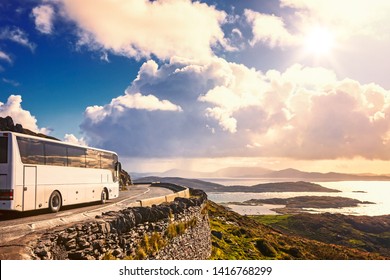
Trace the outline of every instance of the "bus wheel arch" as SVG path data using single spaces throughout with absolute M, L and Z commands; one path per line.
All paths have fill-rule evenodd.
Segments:
M 49 208 L 50 212 L 54 213 L 59 211 L 62 205 L 62 197 L 59 191 L 55 190 L 55 192 L 54 190 L 50 196 L 49 201 Z
M 102 190 L 100 199 L 101 203 L 101 204 L 105 204 L 106 202 L 109 198 L 108 194 L 108 190 L 105 186 Z

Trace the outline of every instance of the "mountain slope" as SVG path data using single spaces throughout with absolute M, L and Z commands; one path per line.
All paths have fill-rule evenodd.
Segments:
M 304 238 L 312 239 L 326 243 L 335 244 L 357 249 L 368 252 L 378 253 L 390 259 L 390 215 L 378 216 L 352 216 L 337 214 L 331 214 L 327 213 L 321 214 L 314 214 L 302 213 L 304 214 L 290 215 L 264 216 L 253 216 L 252 218 L 260 222 L 269 225 L 273 228 L 288 235 L 300 236 Z
M 324 187 L 318 184 L 307 182 L 300 181 L 296 182 L 287 182 L 265 183 L 259 184 L 252 186 L 239 186 L 241 185 L 226 186 L 197 179 L 189 179 L 177 177 L 166 177 L 148 176 L 150 177 L 145 177 L 134 180 L 135 183 L 146 182 L 160 182 L 177 184 L 192 188 L 198 189 L 202 190 L 206 192 L 248 192 L 252 193 L 271 192 L 341 192 L 337 190 Z
M 275 230 L 250 218 L 231 211 L 216 203 L 209 201 L 208 206 L 208 211 L 211 227 L 213 249 L 211 259 L 240 259 L 244 260 L 277 259 L 301 259 L 306 260 L 313 259 L 324 260 L 328 259 L 333 260 L 362 259 L 384 259 L 385 257 L 355 249 L 333 244 L 328 244 L 314 240 L 284 233 Z
M 271 170 L 259 167 L 228 167 L 212 172 L 202 172 L 179 169 L 172 169 L 161 173 L 145 173 L 133 174 L 137 177 L 149 176 L 151 174 L 154 176 L 165 177 L 199 178 L 248 178 L 267 179 L 271 181 L 276 180 L 284 181 L 289 180 L 299 181 L 298 180 L 319 182 L 322 181 L 364 181 L 383 180 L 385 181 L 390 180 L 390 175 L 362 174 L 352 174 L 332 172 L 325 173 L 317 172 L 306 172 L 291 168 L 280 170 Z

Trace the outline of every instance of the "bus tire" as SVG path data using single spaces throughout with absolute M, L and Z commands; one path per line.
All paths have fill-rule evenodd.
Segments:
M 60 193 L 58 191 L 54 191 L 51 195 L 49 199 L 49 208 L 50 212 L 54 213 L 59 211 L 62 205 L 62 199 Z
M 108 198 L 108 193 L 106 188 L 104 188 L 101 193 L 101 204 L 105 204 Z

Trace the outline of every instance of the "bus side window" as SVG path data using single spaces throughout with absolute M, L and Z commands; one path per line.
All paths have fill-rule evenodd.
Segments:
M 98 151 L 91 149 L 87 149 L 86 152 L 87 152 L 86 159 L 86 167 L 89 168 L 101 168 L 100 157 L 100 155 Z
M 101 168 L 103 169 L 107 169 L 111 170 L 112 174 L 112 177 L 115 182 L 115 166 L 114 155 L 110 153 L 102 152 L 101 153 Z
M 68 161 L 68 166 L 75 167 L 86 167 L 86 150 L 83 148 L 71 147 L 67 147 Z
M 47 143 L 49 142 L 45 143 L 45 151 L 46 165 L 65 166 L 67 166 L 67 155 L 66 146 L 53 143 Z
M 22 162 L 26 164 L 39 164 L 44 165 L 45 163 L 44 152 L 44 147 L 43 142 L 42 142 L 38 140 L 25 138 L 21 137 L 17 137 L 17 140 L 20 152 Z

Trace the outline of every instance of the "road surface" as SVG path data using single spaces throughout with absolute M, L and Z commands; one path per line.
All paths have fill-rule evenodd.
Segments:
M 22 237 L 27 234 L 38 230 L 42 230 L 61 225 L 82 221 L 91 218 L 91 219 L 103 212 L 112 211 L 117 211 L 126 207 L 130 206 L 138 200 L 155 197 L 164 196 L 174 192 L 166 188 L 152 187 L 149 185 L 135 185 L 129 187 L 129 190 L 125 191 L 120 191 L 119 198 L 108 200 L 105 205 L 94 203 L 63 207 L 58 213 L 48 213 L 48 210 L 29 211 L 22 213 L 0 214 L 0 245 L 15 239 Z

